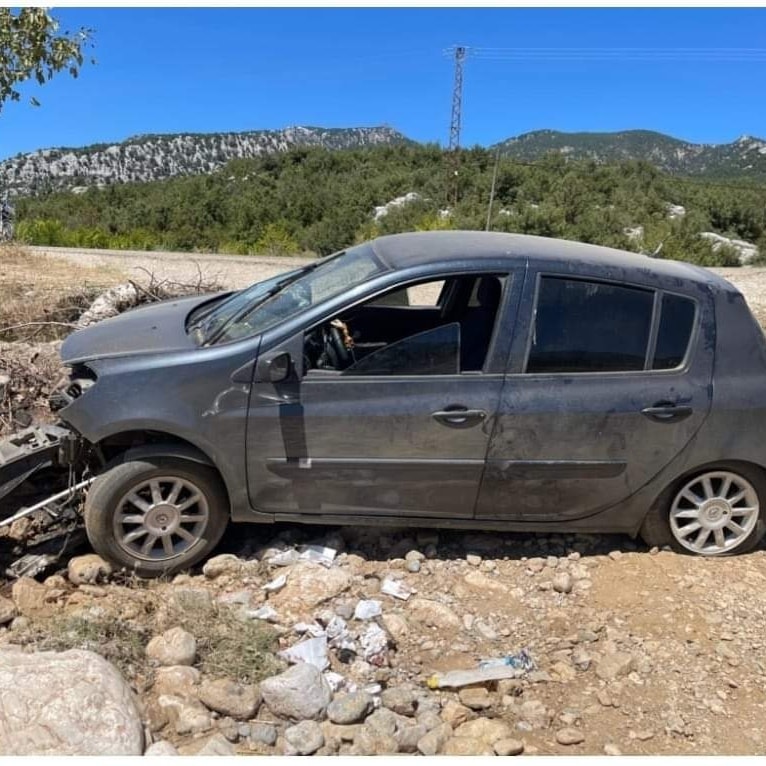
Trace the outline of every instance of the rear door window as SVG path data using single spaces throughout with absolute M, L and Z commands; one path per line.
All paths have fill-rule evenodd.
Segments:
M 644 369 L 651 330 L 654 298 L 654 291 L 626 286 L 546 276 L 540 280 L 531 347 L 527 363 L 526 373 L 579 373 L 635 371 Z

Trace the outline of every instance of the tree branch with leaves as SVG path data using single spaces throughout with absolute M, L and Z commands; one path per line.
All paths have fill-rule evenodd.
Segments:
M 45 8 L 22 8 L 16 11 L 0 7 L 0 112 L 7 101 L 19 101 L 21 97 L 18 86 L 28 80 L 33 79 L 42 86 L 60 72 L 67 70 L 72 77 L 77 77 L 85 60 L 84 51 L 90 42 L 92 30 L 83 27 L 76 33 L 59 33 L 59 24 Z M 39 106 L 38 101 L 32 96 L 31 103 Z

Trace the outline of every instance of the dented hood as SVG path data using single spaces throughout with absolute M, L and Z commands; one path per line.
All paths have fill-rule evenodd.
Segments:
M 195 349 L 195 343 L 186 331 L 186 317 L 198 306 L 218 296 L 203 295 L 155 303 L 134 309 L 75 332 L 63 342 L 60 354 L 65 365 L 106 358 L 120 357 L 139 354 L 154 354 Z

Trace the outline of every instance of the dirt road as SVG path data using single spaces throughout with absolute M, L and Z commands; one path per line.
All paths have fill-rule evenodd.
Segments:
M 201 272 L 207 281 L 215 281 L 227 287 L 238 289 L 309 262 L 309 259 L 298 257 L 276 257 L 146 251 L 132 251 L 37 247 L 28 247 L 28 251 L 71 262 L 79 267 L 107 267 L 120 271 L 129 278 L 144 280 L 149 272 L 159 279 L 167 279 L 183 282 L 194 282 Z
M 81 267 L 107 267 L 123 272 L 127 277 L 142 279 L 152 272 L 158 279 L 168 279 L 186 282 L 194 281 L 201 271 L 208 280 L 214 280 L 227 287 L 238 289 L 278 273 L 306 264 L 311 260 L 295 256 L 288 258 L 197 253 L 144 251 L 96 250 L 68 248 L 29 247 L 28 250 L 71 262 Z M 766 268 L 719 268 L 712 270 L 730 281 L 743 292 L 757 317 L 762 324 L 766 323 Z

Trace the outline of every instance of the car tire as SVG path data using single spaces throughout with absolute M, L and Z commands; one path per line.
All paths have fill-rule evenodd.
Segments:
M 758 545 L 766 531 L 766 473 L 760 468 L 737 463 L 721 463 L 685 476 L 667 489 L 647 515 L 639 533 L 646 544 L 652 547 L 670 547 L 678 553 L 708 556 L 725 556 L 749 552 Z
M 210 467 L 182 459 L 157 456 L 120 463 L 98 476 L 88 491 L 84 513 L 87 536 L 94 550 L 105 559 L 142 577 L 154 577 L 173 574 L 190 567 L 206 557 L 219 542 L 227 526 L 229 515 L 229 502 L 225 488 L 216 471 Z

